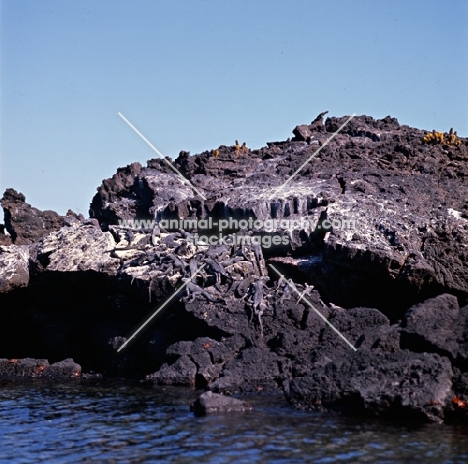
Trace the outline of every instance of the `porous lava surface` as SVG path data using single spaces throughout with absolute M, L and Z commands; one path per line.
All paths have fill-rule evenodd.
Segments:
M 419 421 L 465 420 L 468 407 L 468 346 L 467 336 L 468 298 L 468 148 L 466 138 L 458 144 L 423 142 L 426 131 L 401 125 L 392 116 L 378 120 L 366 116 L 323 119 L 324 113 L 308 124 L 295 127 L 292 138 L 254 150 L 236 143 L 194 155 L 182 151 L 176 160 L 151 159 L 145 167 L 137 163 L 118 169 L 114 177 L 104 180 L 91 202 L 89 220 L 71 213 L 64 217 L 30 207 L 22 194 L 8 188 L 2 199 L 7 235 L 0 229 L 0 298 L 3 320 L 0 330 L 0 354 L 5 366 L 14 366 L 18 359 L 33 358 L 54 362 L 71 357 L 84 371 L 135 378 L 159 385 L 187 385 L 219 393 L 283 393 L 295 407 Z M 208 246 L 198 240 L 202 235 L 223 240 Z M 131 335 L 158 309 L 157 315 L 132 339 Z M 195 221 L 182 229 L 174 224 L 182 219 Z M 176 174 L 167 160 L 185 177 Z

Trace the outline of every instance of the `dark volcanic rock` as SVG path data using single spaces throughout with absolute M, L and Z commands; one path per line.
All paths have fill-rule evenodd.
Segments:
M 55 212 L 49 210 L 41 211 L 33 207 L 25 202 L 25 196 L 17 192 L 13 189 L 7 189 L 4 194 L 0 202 L 4 212 L 5 227 L 11 237 L 12 242 L 17 245 L 25 245 L 33 243 L 49 233 L 62 227 L 65 223 L 63 218 Z
M 459 375 L 454 376 L 453 383 L 453 387 L 454 395 L 452 399 L 451 403 L 447 409 L 446 416 L 449 420 L 468 421 L 468 373 L 458 374 Z
M 244 412 L 253 409 L 243 401 L 233 398 L 227 397 L 223 395 L 214 393 L 210 391 L 207 391 L 200 395 L 200 397 L 195 401 L 191 407 L 191 411 L 193 411 L 196 416 L 204 416 L 208 414 L 218 413 L 239 412 Z
M 189 356 L 183 355 L 177 359 L 173 364 L 163 364 L 159 370 L 159 371 L 146 377 L 147 380 L 151 380 L 155 383 L 161 385 L 182 385 L 195 386 L 195 377 L 197 373 L 197 365 L 191 360 Z
M 196 386 L 199 388 L 204 388 L 220 375 L 224 364 L 231 359 L 235 357 L 240 350 L 245 347 L 246 341 L 242 336 L 237 335 L 233 337 L 219 341 L 206 337 L 199 338 L 194 341 L 184 341 L 178 342 L 167 348 L 166 353 L 167 362 L 163 364 L 158 371 L 146 377 L 147 380 L 152 380 L 155 384 L 170 385 L 179 385 Z
M 395 118 L 374 119 L 368 116 L 323 119 L 325 112 L 309 124 L 295 127 L 293 139 L 270 143 L 256 150 L 237 143 L 193 156 L 183 150 L 173 164 L 186 178 L 182 179 L 162 160 L 150 160 L 145 167 L 136 162 L 120 170 L 110 179 L 104 180 L 92 201 L 89 220 L 71 213 L 64 219 L 28 206 L 23 196 L 10 189 L 4 194 L 5 223 L 15 245 L 0 247 L 0 355 L 5 358 L 76 359 L 85 370 L 148 380 L 156 384 L 193 386 L 216 392 L 286 392 L 293 405 L 311 409 L 333 409 L 377 416 L 420 420 L 467 419 L 461 412 L 468 407 L 467 385 L 468 249 L 468 203 L 466 199 L 468 172 L 468 148 L 465 138 L 457 145 L 423 143 L 425 131 L 400 125 Z M 69 376 L 76 372 L 70 363 L 49 366 L 35 361 L 2 365 L 14 376 L 49 372 L 50 376 Z M 148 321 L 136 338 L 131 336 Z
M 361 350 L 315 368 L 305 377 L 293 379 L 290 383 L 288 395 L 291 402 L 297 407 L 315 410 L 329 409 L 381 417 L 389 417 L 400 420 L 426 421 L 442 421 L 444 417 L 444 408 L 448 406 L 452 397 L 452 370 L 449 360 L 434 354 L 417 354 L 404 350 L 394 353 L 379 355 L 369 350 Z
M 214 391 L 232 394 L 239 391 L 245 392 L 274 391 L 280 387 L 284 380 L 291 378 L 291 363 L 288 359 L 280 357 L 266 348 L 246 348 L 241 352 L 239 356 L 226 364 L 222 371 L 222 375 L 208 387 Z
M 368 333 L 377 331 L 379 334 L 386 330 L 389 326 L 389 320 L 378 310 L 371 308 L 352 308 L 348 310 L 337 311 L 328 319 L 335 329 L 336 329 L 354 346 L 358 345 L 358 342 L 363 335 Z M 322 332 L 319 346 L 315 349 L 320 353 L 320 357 L 324 357 L 336 356 L 340 353 L 345 354 L 351 349 L 336 333 L 328 324 Z
M 96 218 L 103 222 L 116 223 L 117 218 L 129 219 L 137 216 L 139 212 L 139 202 L 135 200 L 135 195 L 132 191 L 133 187 L 138 188 L 135 184 L 135 179 L 142 169 L 140 163 L 135 162 L 123 168 L 119 168 L 112 178 L 104 180 L 101 186 L 97 190 L 99 191 L 94 197 L 91 204 L 90 215 L 91 218 Z M 120 202 L 128 207 L 124 217 L 120 216 L 116 211 L 119 207 Z M 149 205 L 145 205 L 147 210 Z
M 311 142 L 313 137 L 314 137 L 314 133 L 322 131 L 324 127 L 323 118 L 329 111 L 325 111 L 317 116 L 313 122 L 309 125 L 302 125 L 298 126 L 293 130 L 294 138 L 291 140 L 298 142 L 304 141 L 305 142 Z
M 448 357 L 456 366 L 468 371 L 468 306 L 459 308 L 457 299 L 453 295 L 444 294 L 428 300 L 409 309 L 402 322 L 401 341 L 402 348 L 407 348 L 413 351 L 424 352 L 433 352 Z
M 445 292 L 455 294 L 464 301 L 468 301 L 468 252 L 463 245 L 468 239 L 468 205 L 465 194 L 468 175 L 468 150 L 465 140 L 460 146 L 428 145 L 422 142 L 425 131 L 399 125 L 397 119 L 389 117 L 379 120 L 366 116 L 354 117 L 312 161 L 307 163 L 284 190 L 276 190 L 296 170 L 349 118 L 329 118 L 322 124 L 323 113 L 312 124 L 296 128 L 293 141 L 276 142 L 258 150 L 249 150 L 236 155 L 235 146 L 219 146 L 217 158 L 209 151 L 193 157 L 184 152 L 173 163 L 207 199 L 202 198 L 176 175 L 162 160 L 151 160 L 146 167 L 131 165 L 121 170 L 111 179 L 104 181 L 92 203 L 90 214 L 99 220 L 115 224 L 120 220 L 138 217 L 163 219 L 189 218 L 281 220 L 308 220 L 298 227 L 276 227 L 275 232 L 289 236 L 289 246 L 264 247 L 264 255 L 297 279 L 314 284 L 324 298 L 346 308 L 359 306 L 376 307 L 396 323 L 411 305 Z M 337 225 L 327 231 L 315 228 L 317 222 L 326 217 Z M 285 254 L 292 255 L 287 263 L 280 261 Z
M 23 359 L 0 359 L 0 378 L 6 379 L 29 378 L 45 378 L 59 380 L 63 380 L 73 378 L 81 377 L 81 366 L 70 359 L 65 360 L 51 364 L 46 359 L 39 359 L 25 358 Z
M 42 377 L 47 378 L 59 379 L 66 378 L 73 378 L 81 376 L 81 366 L 73 361 L 73 359 L 69 358 L 62 361 L 56 362 L 50 365 L 45 367 Z

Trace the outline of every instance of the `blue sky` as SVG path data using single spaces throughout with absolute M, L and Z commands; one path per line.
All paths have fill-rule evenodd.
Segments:
M 176 157 L 181 149 L 195 154 L 238 139 L 257 149 L 269 141 L 286 139 L 297 124 L 309 123 L 319 113 L 328 109 L 333 116 L 368 114 L 378 119 L 390 115 L 409 126 L 446 131 L 452 126 L 460 135 L 468 137 L 468 1 L 359 1 L 272 0 L 268 1 L 135 0 L 91 1 L 5 0 L 1 2 L 0 195 L 8 186 L 23 192 L 31 205 L 64 213 L 70 208 L 87 216 L 89 204 L 102 180 L 113 175 L 118 167 L 137 161 L 143 163 L 157 156 L 116 114 L 121 111 L 164 155 Z

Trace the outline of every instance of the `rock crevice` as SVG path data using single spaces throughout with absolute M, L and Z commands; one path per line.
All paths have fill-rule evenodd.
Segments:
M 102 183 L 91 203 L 89 220 L 70 212 L 66 217 L 30 207 L 22 194 L 8 188 L 1 200 L 8 235 L 0 234 L 0 304 L 4 320 L 0 328 L 0 354 L 5 375 L 12 375 L 13 360 L 33 357 L 53 363 L 72 357 L 84 371 L 143 379 L 156 385 L 187 385 L 223 394 L 282 391 L 295 407 L 317 410 L 336 410 L 382 417 L 435 421 L 467 417 L 468 377 L 466 321 L 468 310 L 468 204 L 465 197 L 468 174 L 468 146 L 463 138 L 457 146 L 425 143 L 425 131 L 400 125 L 394 117 L 376 120 L 368 116 L 355 117 L 327 145 L 323 145 L 349 117 L 323 119 L 323 113 L 310 124 L 295 127 L 292 139 L 254 150 L 235 144 L 192 156 L 182 151 L 174 165 L 205 196 L 205 200 L 161 160 L 150 160 L 145 167 L 133 162 Z M 132 335 L 153 315 L 157 314 L 133 339 Z M 218 408 L 231 408 L 221 396 L 220 400 Z

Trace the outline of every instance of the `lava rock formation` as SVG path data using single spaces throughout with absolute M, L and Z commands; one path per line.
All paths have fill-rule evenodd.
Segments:
M 292 139 L 252 150 L 243 145 L 221 146 L 194 156 L 182 151 L 173 164 L 185 179 L 174 173 L 166 160 L 151 159 L 144 168 L 138 162 L 119 169 L 113 177 L 103 181 L 91 203 L 89 220 L 70 212 L 66 217 L 29 207 L 23 195 L 8 188 L 1 201 L 5 214 L 5 227 L 0 232 L 0 301 L 3 319 L 0 329 L 1 376 L 9 376 L 18 358 L 40 358 L 54 362 L 73 357 L 83 371 L 135 378 L 159 385 L 185 385 L 224 394 L 281 391 L 295 407 L 419 421 L 467 420 L 468 404 L 468 201 L 466 195 L 468 172 L 468 147 L 465 138 L 456 143 L 425 144 L 426 131 L 400 125 L 393 117 L 376 120 L 368 116 L 323 119 L 324 112 L 310 124 L 295 127 Z M 157 311 L 157 315 L 134 338 L 130 337 Z M 210 245 L 199 240 L 202 235 L 215 239 Z M 190 227 L 177 227 L 181 220 L 191 220 Z

